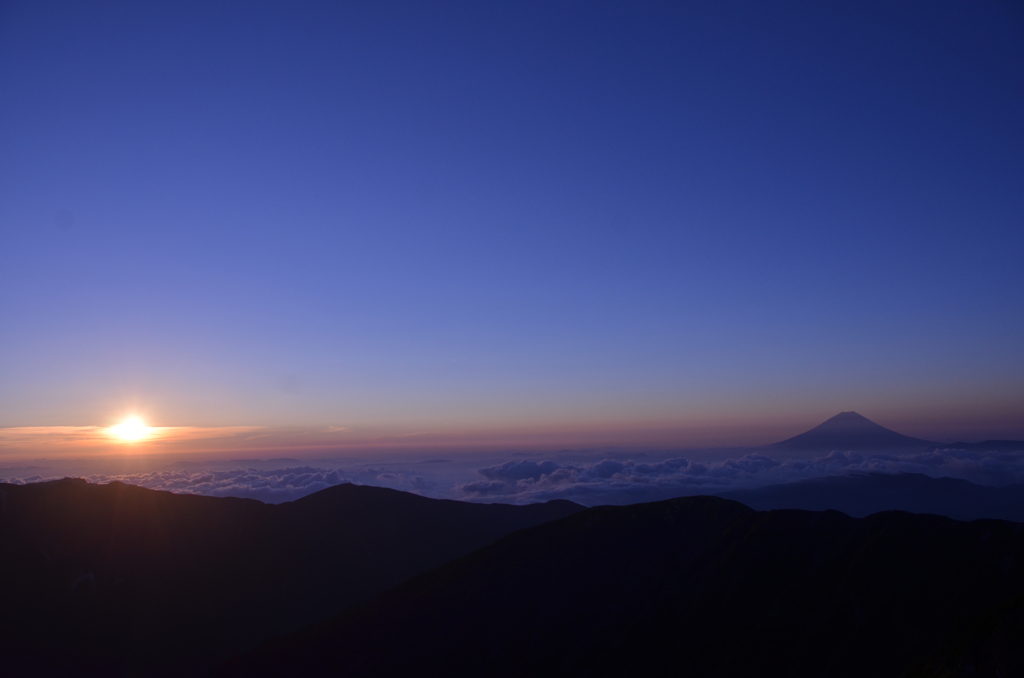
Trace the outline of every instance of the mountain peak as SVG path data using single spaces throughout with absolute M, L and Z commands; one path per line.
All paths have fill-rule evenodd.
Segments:
M 853 411 L 846 411 L 838 414 L 806 432 L 775 444 L 771 447 L 799 450 L 871 450 L 909 448 L 924 448 L 935 443 L 906 436 L 886 428 Z
M 871 424 L 876 425 L 864 416 L 854 411 L 844 411 L 846 412 L 841 412 L 827 420 L 822 425 L 829 423 L 827 422 L 844 421 L 854 421 L 871 423 Z
M 847 430 L 852 428 L 859 429 L 889 430 L 879 425 L 860 414 L 854 411 L 847 411 L 838 413 L 821 424 L 810 430 L 834 430 L 838 429 Z

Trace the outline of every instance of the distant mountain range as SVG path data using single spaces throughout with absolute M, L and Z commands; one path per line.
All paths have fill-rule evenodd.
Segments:
M 415 578 L 332 619 L 231 660 L 215 674 L 223 678 L 294 676 L 695 676 L 741 677 L 954 676 L 966 665 L 974 675 L 1024 675 L 1024 532 L 1019 524 L 1000 521 L 957 522 L 943 517 L 890 512 L 857 519 L 835 512 L 780 511 L 758 512 L 736 502 L 706 496 L 616 507 L 599 507 L 510 535 L 484 549 Z
M 66 676 L 79 675 L 195 675 L 221 659 L 281 633 L 296 630 L 402 582 L 413 575 L 469 553 L 512 531 L 570 515 L 584 508 L 565 500 L 527 506 L 488 505 L 431 499 L 383 488 L 339 485 L 287 504 L 269 505 L 254 500 L 180 495 L 115 483 L 100 485 L 70 479 L 26 485 L 0 485 L 0 675 Z
M 969 451 L 1016 452 L 1024 452 L 1024 441 L 1012 440 L 987 440 L 977 443 L 957 442 L 936 444 L 936 447 L 946 449 L 957 449 Z
M 1024 522 L 1024 485 L 1017 484 L 1000 487 L 988 487 L 953 478 L 934 478 L 920 474 L 907 473 L 893 474 L 871 473 L 834 476 L 803 480 L 791 483 L 723 492 L 717 496 L 738 501 L 758 510 L 797 509 L 820 511 L 837 510 L 854 517 L 862 517 L 883 511 L 897 510 L 946 516 L 959 520 L 996 519 Z

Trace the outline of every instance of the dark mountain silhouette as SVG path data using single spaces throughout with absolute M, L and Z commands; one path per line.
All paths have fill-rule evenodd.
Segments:
M 881 426 L 855 412 L 841 412 L 811 430 L 770 446 L 769 448 L 799 451 L 862 450 L 890 450 L 935 447 L 936 443 L 906 436 Z
M 288 504 L 268 505 L 254 500 L 180 495 L 121 484 L 97 485 L 72 479 L 20 486 L 0 484 L 0 675 L 195 675 L 216 661 L 280 633 L 303 627 L 382 591 L 420 572 L 471 552 L 515 530 L 569 515 L 583 508 L 565 500 L 529 506 L 487 505 L 429 499 L 388 489 L 348 485 L 332 487 Z
M 837 510 L 854 517 L 862 517 L 886 510 L 898 510 L 947 516 L 958 520 L 999 519 L 1024 522 L 1024 485 L 1019 484 L 1001 487 L 988 487 L 953 478 L 933 478 L 920 474 L 905 473 L 895 474 L 871 473 L 827 477 L 803 480 L 797 482 L 726 492 L 718 496 L 741 502 L 757 510 L 789 509 L 822 510 Z
M 710 497 L 691 497 L 647 504 L 593 508 L 561 520 L 511 534 L 488 547 L 414 579 L 332 619 L 231 660 L 214 674 L 220 676 L 649 676 L 898 676 L 911 669 L 925 676 L 957 660 L 959 648 L 1009 647 L 991 629 L 1013 633 L 1014 596 L 1024 594 L 1024 531 L 1019 524 L 1000 521 L 958 522 L 942 517 L 889 511 L 858 520 L 837 512 L 778 511 L 758 512 L 736 502 Z M 1012 652 L 988 653 L 994 661 L 1013 661 Z M 1003 675 L 1023 675 L 1019 662 Z

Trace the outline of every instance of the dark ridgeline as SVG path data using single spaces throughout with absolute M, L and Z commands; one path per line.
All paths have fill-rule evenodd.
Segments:
M 957 522 L 943 517 L 893 512 L 857 519 L 836 512 L 778 511 L 760 513 L 738 503 L 709 496 L 617 507 L 600 507 L 511 535 L 482 550 L 416 578 L 317 626 L 271 642 L 222 666 L 216 676 L 660 676 L 843 676 L 958 675 L 957 667 L 980 667 L 982 675 L 1023 675 L 1024 525 L 1000 521 Z
M 811 430 L 770 446 L 766 449 L 794 451 L 806 451 L 855 450 L 859 451 L 925 449 L 937 446 L 936 443 L 903 435 L 879 425 L 855 412 L 841 412 Z
M 1024 485 L 1018 484 L 999 487 L 982 486 L 964 480 L 951 478 L 934 478 L 920 474 L 906 473 L 893 474 L 867 473 L 809 479 L 790 483 L 724 492 L 717 496 L 738 501 L 758 510 L 790 509 L 821 510 L 837 510 L 854 517 L 862 517 L 882 511 L 893 510 L 941 515 L 959 520 L 996 519 L 1024 522 Z
M 347 485 L 332 487 L 289 504 L 269 505 L 253 500 L 180 495 L 116 483 L 97 485 L 71 479 L 23 486 L 0 484 L 0 675 L 194 675 L 219 660 L 280 633 L 300 628 L 449 560 L 471 552 L 512 531 L 569 515 L 583 508 L 565 500 L 529 506 L 487 505 L 430 499 L 388 489 Z

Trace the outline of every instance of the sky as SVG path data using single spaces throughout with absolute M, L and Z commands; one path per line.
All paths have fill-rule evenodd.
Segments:
M 123 453 L 103 432 L 128 416 L 139 416 L 186 452 L 256 459 L 400 449 L 446 450 L 671 449 L 765 445 L 801 432 L 840 411 L 855 410 L 881 424 L 930 441 L 1024 438 L 1024 22 L 1020 3 L 562 3 L 44 2 L 0 2 L 0 458 Z

